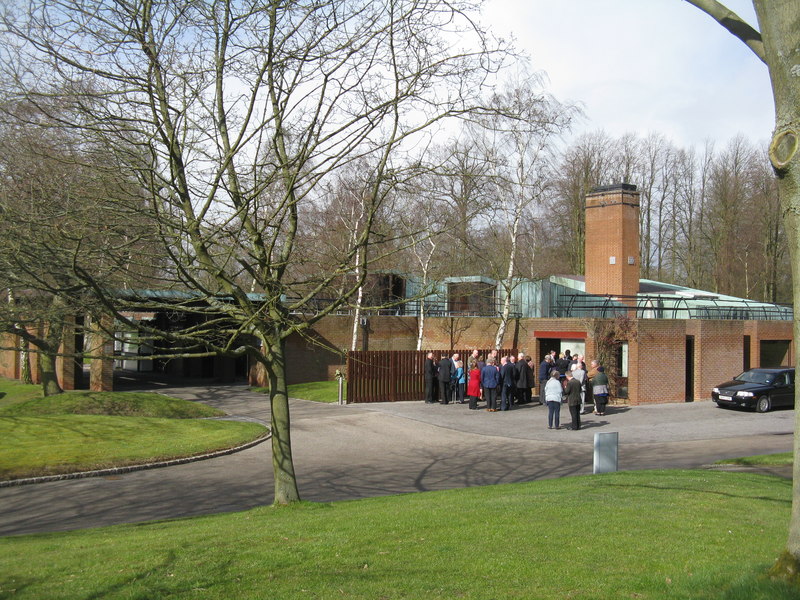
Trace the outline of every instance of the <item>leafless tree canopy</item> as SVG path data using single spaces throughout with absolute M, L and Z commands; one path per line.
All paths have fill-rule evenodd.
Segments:
M 432 128 L 445 119 L 466 115 L 478 105 L 483 79 L 495 71 L 504 53 L 476 24 L 473 3 L 404 0 L 236 1 L 201 2 L 130 0 L 111 3 L 99 0 L 37 0 L 8 5 L 1 14 L 7 95 L 23 98 L 48 116 L 49 125 L 77 131 L 87 138 L 104 140 L 116 163 L 134 176 L 145 193 L 160 248 L 168 258 L 161 284 L 203 299 L 220 316 L 181 335 L 203 341 L 213 353 L 248 353 L 266 368 L 272 388 L 273 448 L 277 502 L 297 500 L 290 447 L 282 349 L 283 339 L 350 300 L 362 284 L 375 232 L 376 219 L 414 145 L 426 144 Z M 326 246 L 299 242 L 305 215 L 319 209 L 324 191 L 332 189 L 340 171 L 357 164 L 367 166 L 359 201 L 363 206 L 359 224 L 334 256 Z M 333 300 L 303 321 L 291 316 L 326 294 Z M 251 333 L 258 344 L 243 344 L 243 333 Z M 325 270 L 305 266 L 325 262 Z M 57 101 L 62 112 L 47 110 Z

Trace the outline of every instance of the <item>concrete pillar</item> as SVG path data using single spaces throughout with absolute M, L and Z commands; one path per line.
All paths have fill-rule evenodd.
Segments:
M 92 357 L 90 368 L 90 391 L 113 391 L 114 356 L 114 340 L 106 331 L 113 331 L 114 320 L 112 316 L 104 315 L 101 324 L 93 324 L 86 348 L 86 353 Z
M 60 354 L 56 361 L 56 372 L 60 385 L 63 390 L 74 390 L 78 388 L 82 378 L 82 368 L 76 357 L 76 338 L 75 319 L 71 318 L 65 326 L 61 345 Z

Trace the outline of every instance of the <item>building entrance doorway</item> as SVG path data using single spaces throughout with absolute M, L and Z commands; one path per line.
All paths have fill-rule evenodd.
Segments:
M 685 349 L 685 402 L 694 402 L 694 367 L 695 345 L 694 336 L 686 336 Z
M 776 367 L 790 365 L 790 356 L 791 340 L 762 340 L 760 347 L 760 358 L 759 367 Z

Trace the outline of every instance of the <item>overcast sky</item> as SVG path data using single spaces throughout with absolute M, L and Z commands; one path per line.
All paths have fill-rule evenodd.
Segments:
M 513 32 L 517 45 L 529 55 L 534 69 L 546 72 L 549 80 L 548 88 L 558 99 L 581 102 L 586 116 L 574 129 L 575 133 L 602 129 L 615 136 L 631 131 L 644 135 L 652 131 L 661 132 L 681 147 L 701 143 L 708 139 L 721 146 L 739 132 L 754 142 L 768 142 L 774 122 L 774 112 L 767 68 L 750 50 L 705 14 L 682 0 L 489 0 L 484 18 L 495 34 L 506 37 Z M 725 4 L 757 28 L 757 21 L 749 0 L 727 0 Z

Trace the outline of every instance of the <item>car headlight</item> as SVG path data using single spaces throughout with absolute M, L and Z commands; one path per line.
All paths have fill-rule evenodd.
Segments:
M 719 394 L 720 392 L 719 388 L 715 387 L 712 390 L 713 393 Z
M 755 395 L 751 392 L 745 391 L 739 391 L 737 394 L 738 396 L 743 397 L 752 397 Z

